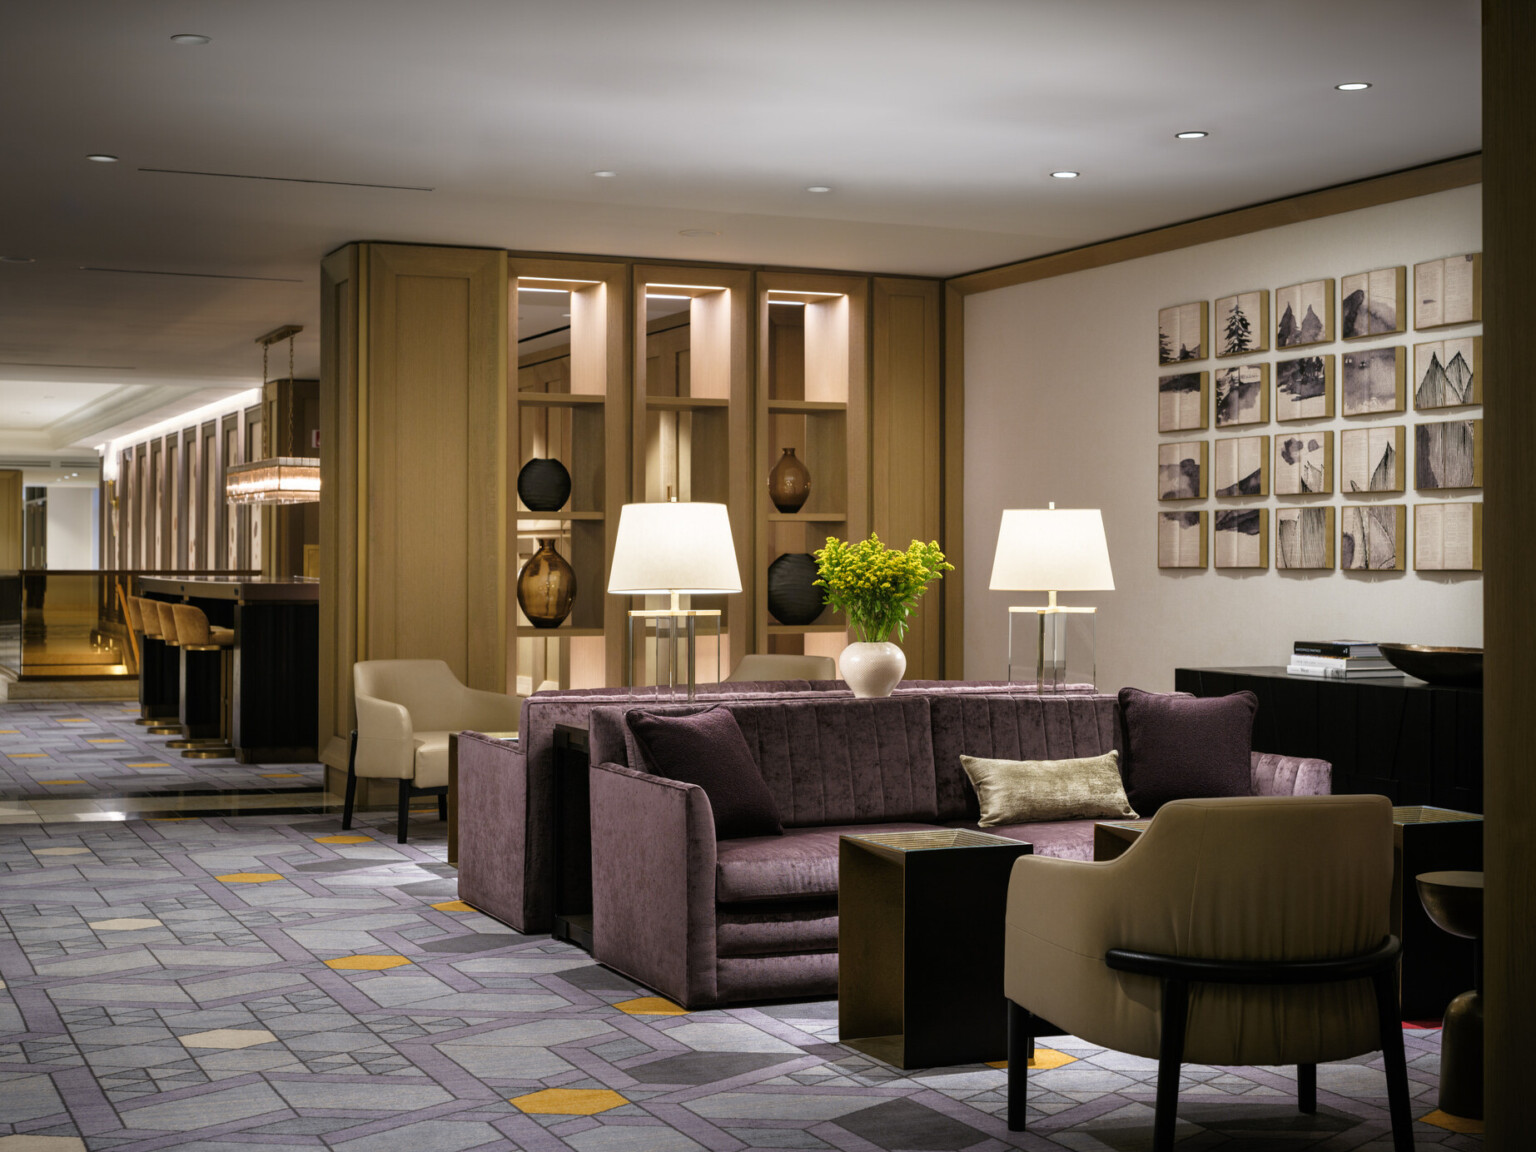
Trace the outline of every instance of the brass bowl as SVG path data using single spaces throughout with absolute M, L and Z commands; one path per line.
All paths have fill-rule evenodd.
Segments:
M 1434 685 L 1481 688 L 1483 675 L 1483 650 L 1479 648 L 1443 647 L 1394 643 L 1379 643 L 1379 647 L 1382 657 L 1405 674 Z

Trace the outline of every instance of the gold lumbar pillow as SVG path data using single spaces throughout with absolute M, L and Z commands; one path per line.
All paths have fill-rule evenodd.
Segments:
M 1016 761 L 960 756 L 961 762 L 975 789 L 980 803 L 980 827 L 1077 819 L 1137 819 L 1137 813 L 1130 807 L 1118 768 L 1118 752 L 1114 751 L 1095 757 L 1047 761 Z

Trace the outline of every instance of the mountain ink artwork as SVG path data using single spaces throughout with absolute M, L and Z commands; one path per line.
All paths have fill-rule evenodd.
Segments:
M 1342 508 L 1339 564 L 1342 569 L 1352 571 L 1402 570 L 1404 566 L 1402 543 L 1406 521 L 1405 505 L 1352 505 Z
M 1350 495 L 1369 492 L 1402 491 L 1404 487 L 1403 451 L 1405 440 L 1404 429 L 1400 426 L 1343 430 L 1340 435 L 1341 469 L 1340 487 L 1343 494 Z
M 1404 367 L 1405 363 L 1404 348 L 1389 347 L 1342 354 L 1341 360 L 1342 392 L 1342 415 L 1351 416 L 1402 411 L 1405 406 Z
M 1158 316 L 1159 342 L 1158 364 L 1169 364 L 1206 359 L 1205 341 L 1208 313 L 1208 302 L 1201 301 L 1159 310 Z
M 1215 370 L 1215 423 L 1217 428 L 1268 422 L 1268 364 L 1259 364 Z
M 1268 496 L 1268 436 L 1247 436 L 1217 440 L 1214 469 L 1217 497 Z
M 1474 405 L 1482 403 L 1482 380 L 1479 372 L 1481 337 L 1467 337 L 1414 345 L 1414 407 L 1420 410 Z
M 1205 441 L 1160 444 L 1158 448 L 1158 498 L 1163 500 L 1202 499 L 1207 495 L 1206 467 L 1208 446 Z
M 1204 511 L 1159 512 L 1158 517 L 1158 567 L 1163 568 L 1193 568 L 1202 569 L 1207 566 L 1206 531 L 1208 513 Z
M 1189 372 L 1158 377 L 1159 407 L 1159 432 L 1206 429 L 1208 425 L 1207 402 L 1209 387 L 1209 372 Z
M 1266 290 L 1259 290 L 1216 299 L 1217 355 L 1221 357 L 1237 356 L 1268 350 L 1268 295 Z
M 1481 420 L 1474 419 L 1415 425 L 1415 487 L 1420 490 L 1482 487 Z
M 1277 361 L 1275 367 L 1276 419 L 1280 421 L 1327 419 L 1333 416 L 1333 375 L 1334 355 L 1327 354 Z
M 1295 570 L 1318 569 L 1332 569 L 1333 563 L 1334 508 L 1326 506 L 1276 509 L 1276 568 Z
M 1403 330 L 1403 303 L 1406 281 L 1406 266 L 1398 266 L 1344 277 L 1341 281 L 1341 337 L 1346 340 L 1397 333 Z
M 1277 495 L 1322 494 L 1332 491 L 1332 431 L 1327 431 L 1297 433 L 1276 438 L 1276 458 L 1274 470 L 1274 490 Z
M 1333 339 L 1333 279 L 1324 279 L 1277 289 L 1275 293 L 1275 307 L 1277 315 L 1276 348 L 1296 347 L 1328 342 Z
M 1215 564 L 1216 568 L 1264 568 L 1268 567 L 1267 550 L 1268 510 L 1259 508 L 1249 509 L 1218 509 L 1215 514 L 1213 534 L 1214 538 Z

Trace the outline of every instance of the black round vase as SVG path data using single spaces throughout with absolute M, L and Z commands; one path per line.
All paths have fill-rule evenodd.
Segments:
M 818 577 L 816 560 L 809 554 L 782 554 L 768 568 L 767 603 L 770 614 L 782 624 L 798 626 L 813 623 L 820 615 L 824 606 L 821 588 L 813 584 Z
M 571 492 L 572 484 L 569 472 L 559 460 L 535 458 L 526 463 L 518 474 L 517 491 L 520 498 L 529 510 L 542 512 L 559 510 L 565 503 Z

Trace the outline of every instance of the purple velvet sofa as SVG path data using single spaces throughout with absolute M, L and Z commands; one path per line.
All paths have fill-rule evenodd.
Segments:
M 1009 759 L 1058 759 L 1098 755 L 1120 746 L 1118 702 L 1108 695 L 1003 695 L 983 692 L 910 691 L 880 701 L 819 694 L 726 701 L 779 808 L 785 834 L 717 841 L 709 801 L 700 787 L 648 774 L 625 720 L 626 706 L 598 705 L 590 713 L 594 957 L 691 1008 L 741 1001 L 835 994 L 837 983 L 837 863 L 840 834 L 976 826 L 977 802 L 959 760 L 961 753 Z M 1253 791 L 1261 796 L 1329 793 L 1331 766 L 1322 761 L 1254 754 L 1251 766 Z M 1039 855 L 1091 859 L 1093 820 L 988 828 L 989 832 L 1031 842 Z

